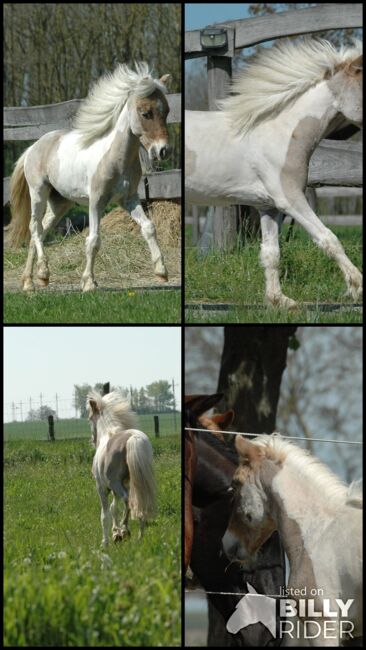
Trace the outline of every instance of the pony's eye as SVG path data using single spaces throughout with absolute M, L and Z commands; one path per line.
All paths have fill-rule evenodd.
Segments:
M 153 115 L 152 110 L 147 110 L 149 111 L 145 111 L 141 113 L 143 118 L 148 119 L 152 119 Z

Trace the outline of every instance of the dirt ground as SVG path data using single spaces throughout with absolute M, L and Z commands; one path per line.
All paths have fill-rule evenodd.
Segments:
M 96 258 L 95 275 L 98 285 L 102 289 L 112 289 L 136 287 L 175 287 L 181 284 L 181 206 L 177 202 L 167 201 L 153 201 L 147 212 L 156 227 L 158 241 L 169 273 L 168 283 L 161 283 L 154 274 L 150 253 L 147 244 L 141 234 L 139 227 L 123 209 L 116 208 L 101 220 L 101 248 Z M 88 233 L 88 227 L 81 232 L 69 235 L 60 241 L 50 242 L 46 247 L 51 275 L 49 287 L 44 290 L 80 290 L 80 283 L 85 264 L 85 239 Z M 4 291 L 17 291 L 20 287 L 20 278 L 24 268 L 26 255 L 25 248 L 21 254 L 14 255 L 11 251 L 6 251 L 4 257 Z

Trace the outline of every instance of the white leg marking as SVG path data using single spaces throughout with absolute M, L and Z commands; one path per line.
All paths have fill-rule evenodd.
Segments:
M 148 244 L 154 266 L 154 271 L 158 278 L 164 281 L 168 280 L 168 273 L 164 263 L 164 260 L 157 241 L 155 226 L 151 220 L 147 218 L 140 203 L 139 199 L 132 199 L 126 203 L 125 207 L 129 211 L 131 216 L 136 222 L 140 226 L 142 234 Z

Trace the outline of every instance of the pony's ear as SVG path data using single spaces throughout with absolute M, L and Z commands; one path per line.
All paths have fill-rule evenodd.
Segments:
M 162 76 L 159 81 L 166 86 L 168 85 L 171 80 L 171 76 L 170 74 L 166 74 Z
M 90 411 L 92 415 L 96 415 L 100 413 L 100 409 L 98 408 L 97 403 L 94 399 L 89 399 L 89 403 Z
M 246 439 L 240 435 L 237 435 L 235 441 L 235 446 L 238 452 L 240 459 L 241 464 L 253 466 L 252 465 L 257 462 L 260 461 L 263 456 L 263 450 L 259 447 L 253 444 L 247 439 Z
M 226 429 L 231 425 L 234 419 L 234 411 L 232 410 L 228 410 L 227 412 L 223 413 L 214 414 L 211 418 L 211 419 L 214 423 L 219 425 L 221 429 L 225 430 Z

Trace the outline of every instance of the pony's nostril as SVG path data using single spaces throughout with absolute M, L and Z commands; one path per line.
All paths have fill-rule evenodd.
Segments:
M 251 523 L 252 519 L 252 515 L 250 513 L 246 513 L 246 518 L 249 523 Z

